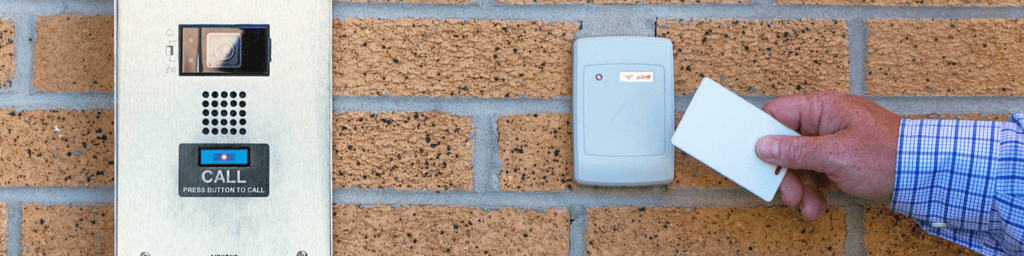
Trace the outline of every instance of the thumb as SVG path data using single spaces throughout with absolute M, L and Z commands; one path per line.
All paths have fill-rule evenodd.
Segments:
M 835 164 L 828 158 L 829 151 L 824 149 L 825 144 L 828 139 L 835 135 L 819 136 L 798 136 L 768 135 L 759 139 L 756 144 L 756 150 L 757 154 L 760 159 L 769 163 L 793 169 L 811 170 L 821 172 L 825 172 L 834 168 L 830 168 Z

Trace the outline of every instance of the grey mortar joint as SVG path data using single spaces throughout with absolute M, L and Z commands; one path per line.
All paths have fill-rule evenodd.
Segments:
M 114 188 L 105 186 L 103 187 L 0 187 L 0 202 L 21 202 L 45 205 L 64 205 L 68 204 L 83 205 L 108 204 L 111 205 L 114 203 Z
M 588 221 L 589 221 L 589 217 L 586 213 L 586 207 L 579 205 L 574 205 L 569 207 L 570 216 L 571 222 L 569 228 L 569 239 L 570 243 L 568 256 L 586 256 L 587 254 L 586 248 L 587 244 L 585 235 Z
M 471 5 L 480 6 L 484 8 L 485 8 L 498 4 L 496 0 L 474 0 L 470 3 L 465 4 L 467 5 Z
M 598 188 L 579 191 L 508 192 L 442 191 L 381 189 L 334 188 L 333 193 L 333 204 L 344 204 L 375 205 L 383 204 L 394 205 L 437 205 L 483 207 L 498 206 L 540 210 L 548 208 L 564 208 L 571 205 L 580 205 L 586 207 L 625 206 L 656 206 L 689 208 L 702 207 L 749 207 L 781 205 L 781 201 L 765 202 L 745 190 L 739 189 L 667 189 L 663 187 L 649 188 L 603 189 Z
M 36 16 L 23 14 L 17 15 L 14 21 L 15 31 L 15 61 L 16 69 L 13 82 L 9 90 L 23 95 L 35 92 L 32 82 L 32 74 L 34 71 L 34 45 L 36 37 Z M 2 102 L 9 102 L 8 99 Z
M 474 152 L 471 160 L 473 173 L 473 184 L 472 191 L 477 192 L 500 192 L 500 180 L 498 178 L 502 168 L 499 154 L 497 124 L 499 116 L 494 114 L 488 115 L 479 115 L 471 117 L 474 128 Z
M 850 89 L 849 93 L 861 96 L 865 95 L 867 90 L 866 79 L 866 60 L 868 56 L 867 44 L 867 40 L 869 33 L 866 23 L 866 19 L 860 18 L 846 20 L 848 39 L 849 71 L 849 81 Z
M 866 232 L 864 224 L 865 218 L 865 208 L 861 205 L 850 204 L 850 205 L 840 207 L 846 212 L 846 223 L 848 234 L 847 232 L 844 248 L 844 254 L 852 256 L 859 256 L 868 255 L 865 244 L 863 239 Z
M 1024 96 L 942 96 L 932 97 L 910 96 L 868 96 L 868 98 L 889 110 L 899 114 L 928 114 L 932 113 L 947 114 L 970 114 L 974 113 L 985 114 L 999 114 L 1003 115 L 1018 112 L 1024 111 Z
M 650 11 L 645 8 L 634 8 L 626 9 L 613 6 L 600 6 L 588 5 L 585 9 L 585 14 L 581 22 L 582 29 L 575 36 L 576 39 L 594 37 L 617 36 L 650 36 L 655 34 L 655 26 L 656 18 L 645 15 Z
M 19 93 L 7 96 L 0 94 L 0 108 L 13 108 L 19 111 L 34 110 L 68 109 L 73 110 L 98 109 L 114 109 L 114 98 L 113 93 L 93 92 L 78 93 L 70 92 L 41 92 L 33 90 L 30 92 Z
M 7 225 L 6 229 L 7 237 L 6 246 L 7 256 L 20 256 L 22 250 L 21 245 L 22 231 L 21 233 L 22 211 L 22 202 L 16 201 L 6 201 L 8 209 L 7 210 Z
M 570 109 L 571 98 L 559 97 L 551 99 L 505 98 L 450 97 L 442 98 L 417 96 L 413 97 L 377 96 L 350 96 L 334 95 L 333 100 L 333 109 L 335 113 L 350 111 L 377 112 L 394 112 L 398 111 L 417 112 L 445 112 L 465 116 L 492 115 L 529 114 L 540 113 L 568 113 Z

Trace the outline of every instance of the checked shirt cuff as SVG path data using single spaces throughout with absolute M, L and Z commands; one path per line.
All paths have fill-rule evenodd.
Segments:
M 947 227 L 973 230 L 988 229 L 980 226 L 991 222 L 994 217 L 995 166 L 996 162 L 998 122 L 951 120 L 917 120 L 903 119 L 901 127 L 892 209 L 927 223 L 945 223 Z
M 926 232 L 963 244 L 977 251 L 986 253 L 996 241 L 976 236 L 975 231 L 1001 230 L 1001 220 L 996 208 L 996 193 L 1000 127 L 1006 123 L 983 121 L 945 120 L 917 120 L 903 119 L 901 126 L 892 209 L 915 219 Z M 975 237 L 974 241 L 965 241 L 964 237 Z

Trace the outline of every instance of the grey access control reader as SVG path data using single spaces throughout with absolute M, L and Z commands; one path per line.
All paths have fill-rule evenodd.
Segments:
M 332 117 L 331 76 L 331 0 L 116 0 L 115 33 L 116 161 L 115 238 L 116 256 L 237 255 L 332 255 L 331 203 Z
M 674 123 L 674 86 L 672 43 L 667 39 L 643 37 L 603 37 L 576 40 L 573 53 L 573 132 L 574 178 L 579 184 L 601 186 L 639 186 L 667 184 L 673 179 L 674 149 L 670 142 Z

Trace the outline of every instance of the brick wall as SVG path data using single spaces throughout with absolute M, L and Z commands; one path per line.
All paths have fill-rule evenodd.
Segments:
M 682 152 L 676 151 L 675 180 L 668 186 L 645 188 L 599 188 L 578 186 L 572 178 L 571 117 L 571 46 L 574 38 L 617 35 L 654 36 L 671 39 L 674 47 L 677 115 L 683 115 L 700 78 L 712 77 L 757 105 L 779 95 L 833 89 L 865 96 L 908 118 L 955 118 L 1005 121 L 1007 114 L 1023 107 L 1022 65 L 1024 1 L 839 0 L 445 0 L 377 1 L 355 0 L 334 2 L 333 64 L 334 120 L 334 225 L 335 255 L 370 255 L 415 251 L 424 254 L 669 255 L 688 254 L 824 254 L 828 255 L 959 254 L 969 250 L 924 233 L 910 218 L 888 210 L 886 203 L 858 200 L 838 191 L 831 194 L 826 216 L 810 222 L 777 200 L 767 204 Z M 8 255 L 111 255 L 113 250 L 113 1 L 62 1 L 0 1 L 0 220 L 0 248 Z

